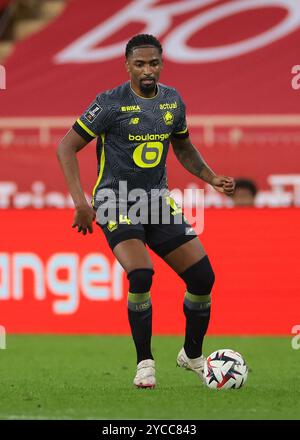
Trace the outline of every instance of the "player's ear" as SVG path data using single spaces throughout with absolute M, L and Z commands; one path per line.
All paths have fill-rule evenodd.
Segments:
M 127 72 L 130 73 L 130 70 L 128 61 L 126 58 L 125 67 Z

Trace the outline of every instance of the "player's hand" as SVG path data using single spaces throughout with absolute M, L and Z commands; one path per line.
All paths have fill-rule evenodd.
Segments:
M 235 182 L 233 178 L 232 177 L 222 176 L 215 176 L 212 180 L 211 184 L 214 188 L 218 192 L 226 194 L 227 196 L 231 196 L 234 194 L 235 188 Z
M 77 207 L 75 211 L 74 220 L 72 227 L 73 228 L 77 227 L 77 232 L 81 233 L 85 236 L 88 230 L 90 232 L 88 233 L 93 233 L 93 226 L 92 224 L 96 216 L 95 211 L 88 205 L 84 205 L 86 206 Z

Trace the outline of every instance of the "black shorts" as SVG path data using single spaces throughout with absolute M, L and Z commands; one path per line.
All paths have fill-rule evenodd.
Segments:
M 193 239 L 197 236 L 193 229 L 183 214 L 181 208 L 177 206 L 172 198 L 168 197 L 163 197 L 159 203 L 159 211 L 154 222 L 149 209 L 149 213 L 146 219 L 137 222 L 133 220 L 130 215 L 130 211 L 124 214 L 120 214 L 120 209 L 118 208 L 115 215 L 108 219 L 106 223 L 102 222 L 98 222 L 99 216 L 99 211 L 103 208 L 100 206 L 97 211 L 96 221 L 103 231 L 110 247 L 113 250 L 116 245 L 121 242 L 130 239 L 139 239 L 149 246 L 157 255 L 163 257 L 181 245 Z M 162 205 L 164 205 L 164 217 L 162 214 Z

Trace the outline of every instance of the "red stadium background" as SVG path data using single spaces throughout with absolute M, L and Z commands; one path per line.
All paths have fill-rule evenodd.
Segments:
M 69 210 L 27 211 L 23 213 L 8 210 L 1 214 L 2 243 L 0 257 L 0 298 L 1 324 L 5 326 L 8 332 L 77 333 L 129 333 L 126 303 L 127 299 L 128 283 L 98 229 L 91 235 L 83 237 L 70 228 L 73 213 Z M 211 259 L 216 275 L 216 282 L 213 294 L 212 318 L 209 330 L 209 334 L 288 334 L 299 319 L 300 302 L 299 295 L 299 283 L 300 211 L 293 209 L 260 210 L 250 209 L 221 210 L 208 210 L 205 215 L 205 228 L 201 238 Z M 153 331 L 157 334 L 182 334 L 184 329 L 184 318 L 182 310 L 184 283 L 163 261 L 151 253 L 154 262 L 155 276 L 151 291 L 154 313 Z
M 218 173 L 252 178 L 260 187 L 255 206 L 264 209 L 231 210 L 231 201 L 205 186 L 205 229 L 202 238 L 212 260 L 217 276 L 210 332 L 216 334 L 288 334 L 299 319 L 298 268 L 300 185 L 299 158 L 300 136 L 300 62 L 298 47 L 300 38 L 300 8 L 295 0 L 167 0 L 121 0 L 109 2 L 75 0 L 68 3 L 63 13 L 42 30 L 19 42 L 6 63 L 7 89 L 0 91 L 0 322 L 9 332 L 78 333 L 129 333 L 126 317 L 126 283 L 101 235 L 97 233 L 90 237 L 79 237 L 71 230 L 72 204 L 54 152 L 59 140 L 96 94 L 127 80 L 124 64 L 124 44 L 136 32 L 153 32 L 163 43 L 165 64 L 161 81 L 177 88 L 186 103 L 191 137 L 211 167 Z M 184 284 L 154 255 L 156 275 L 153 288 L 154 332 L 163 333 L 183 333 L 183 316 L 181 308 Z M 96 179 L 95 144 L 91 143 L 80 155 L 82 181 L 88 197 Z M 171 151 L 168 166 L 170 188 L 202 187 L 201 183 L 178 165 Z M 93 254 L 97 254 L 102 266 L 93 266 Z M 60 267 L 64 257 L 67 265 Z

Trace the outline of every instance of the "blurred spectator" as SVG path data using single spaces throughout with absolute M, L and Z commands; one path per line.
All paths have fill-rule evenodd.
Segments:
M 255 197 L 257 193 L 257 187 L 253 180 L 246 178 L 237 178 L 236 180 L 235 178 L 236 186 L 235 192 L 232 198 L 235 207 L 248 206 L 254 206 L 255 198 Z
M 38 18 L 41 10 L 42 4 L 44 0 L 0 0 L 0 41 L 13 40 L 15 39 L 15 33 L 14 28 L 17 22 L 21 20 L 32 19 Z

